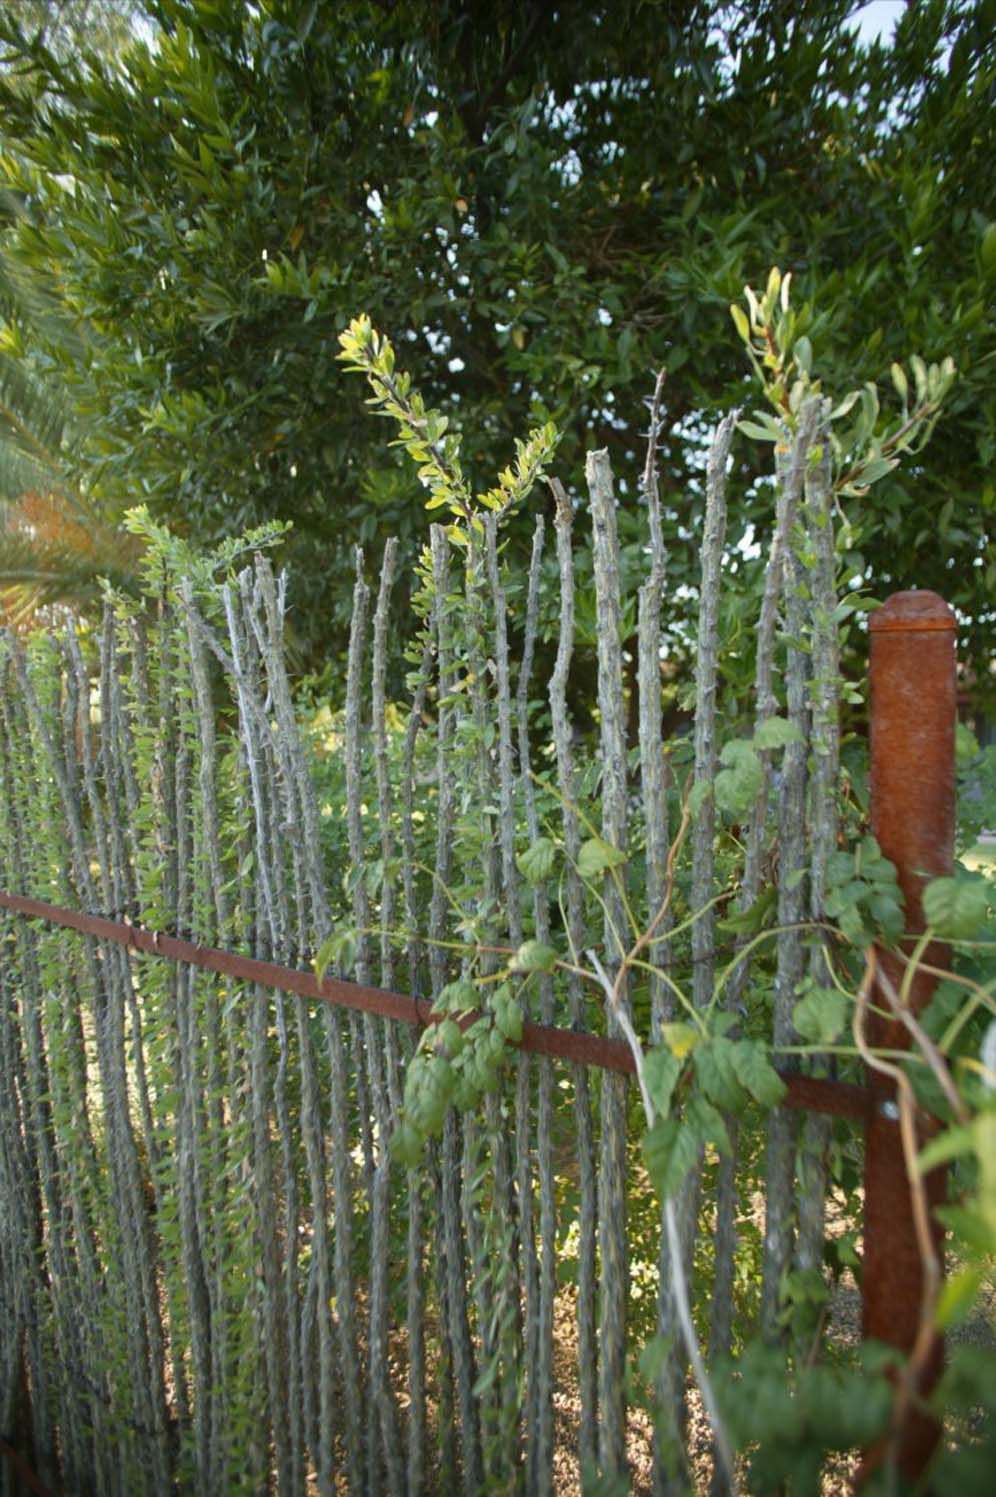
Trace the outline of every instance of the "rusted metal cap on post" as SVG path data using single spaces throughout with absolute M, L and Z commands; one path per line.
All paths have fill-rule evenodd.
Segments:
M 870 615 L 869 627 L 872 635 L 884 632 L 915 632 L 954 631 L 958 627 L 952 608 L 937 594 L 927 590 L 909 590 L 892 594 L 881 607 Z
M 906 904 L 907 932 L 922 930 L 921 892 L 925 881 L 951 872 L 955 797 L 954 748 L 956 697 L 954 645 L 957 625 L 953 611 L 941 597 L 930 591 L 905 591 L 893 595 L 870 617 L 871 653 L 871 765 L 872 827 L 882 851 L 895 864 Z

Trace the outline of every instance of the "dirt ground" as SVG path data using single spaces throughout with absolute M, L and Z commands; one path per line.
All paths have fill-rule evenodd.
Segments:
M 577 1321 L 574 1289 L 563 1289 L 558 1293 L 554 1324 L 555 1420 L 555 1490 L 559 1497 L 581 1497 L 581 1482 L 576 1454 L 580 1412 L 577 1378 Z M 832 1293 L 825 1332 L 829 1344 L 842 1348 L 857 1347 L 861 1338 L 861 1294 L 853 1275 L 846 1269 Z M 638 1497 L 652 1492 L 652 1421 L 644 1409 L 631 1408 L 628 1418 L 627 1452 L 631 1473 L 631 1492 Z M 708 1425 L 698 1393 L 693 1389 L 689 1392 L 688 1445 L 689 1466 L 696 1493 L 707 1494 L 713 1471 Z M 970 1343 L 996 1349 L 996 1278 L 984 1286 L 974 1315 L 951 1333 L 950 1344 Z M 843 1497 L 850 1494 L 859 1459 L 856 1453 L 828 1459 L 820 1497 Z M 845 1232 L 850 1224 L 831 1201 L 828 1213 L 828 1231 L 832 1234 Z M 958 1266 L 949 1261 L 949 1273 Z M 759 1199 L 754 1208 L 764 1211 Z M 860 1237 L 855 1244 L 861 1252 Z

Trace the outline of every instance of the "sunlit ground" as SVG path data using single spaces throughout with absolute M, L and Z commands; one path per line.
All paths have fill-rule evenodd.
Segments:
M 974 846 L 961 856 L 961 861 L 971 870 L 996 869 L 996 836 L 987 836 L 974 844 Z

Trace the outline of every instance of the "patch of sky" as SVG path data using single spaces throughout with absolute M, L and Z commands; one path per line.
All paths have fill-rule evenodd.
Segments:
M 848 18 L 847 24 L 857 30 L 860 40 L 869 45 L 877 41 L 884 41 L 887 45 L 891 43 L 896 26 L 906 7 L 906 0 L 870 0 L 870 2 L 855 9 Z
M 564 185 L 569 187 L 577 185 L 582 176 L 582 166 L 580 158 L 576 150 L 572 146 L 564 156 L 554 163 L 553 169 L 559 176 Z
M 422 333 L 433 354 L 437 357 L 447 355 L 451 347 L 451 340 L 448 334 L 441 329 L 425 328 Z
M 888 47 L 892 46 L 897 28 L 901 20 L 906 26 L 918 24 L 918 9 L 916 4 L 908 4 L 908 0 L 870 0 L 870 2 L 855 9 L 848 18 L 848 25 L 856 28 L 859 40 L 869 46 L 878 42 Z M 926 87 L 922 82 L 915 88 L 907 90 L 902 103 L 895 103 L 888 111 L 887 124 L 895 129 L 901 128 L 904 121 L 915 112 Z M 934 59 L 937 71 L 948 72 L 953 43 L 947 39 L 954 23 L 953 15 L 941 35 L 941 40 Z

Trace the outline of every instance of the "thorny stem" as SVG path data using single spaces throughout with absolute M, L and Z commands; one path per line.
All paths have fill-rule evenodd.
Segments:
M 664 1215 L 672 1277 L 674 1301 L 685 1350 L 711 1424 L 717 1455 L 722 1466 L 731 1497 L 737 1497 L 738 1490 L 732 1446 L 721 1416 L 692 1320 L 684 1264 L 681 1236 L 672 1197 L 664 1200 Z M 617 986 L 613 984 L 594 950 L 589 950 L 587 954 L 603 991 L 607 1003 L 626 1040 L 632 1054 L 648 1127 L 652 1127 L 656 1120 L 656 1113 L 645 1078 L 643 1049 L 617 992 Z
M 666 879 L 664 896 L 661 904 L 651 923 L 639 937 L 625 959 L 624 966 L 634 961 L 644 947 L 650 944 L 660 926 L 667 916 L 673 895 L 675 869 L 678 855 L 689 828 L 691 818 L 690 803 L 693 776 L 689 776 L 683 801 L 681 820 L 676 834 L 669 849 L 666 867 Z
M 655 573 L 663 575 L 664 547 L 661 524 L 657 460 L 657 455 L 662 423 L 661 409 L 667 374 L 666 368 L 662 368 L 657 377 L 653 396 L 650 403 L 650 418 L 645 468 L 642 479 L 642 488 L 647 502 L 653 567 Z

